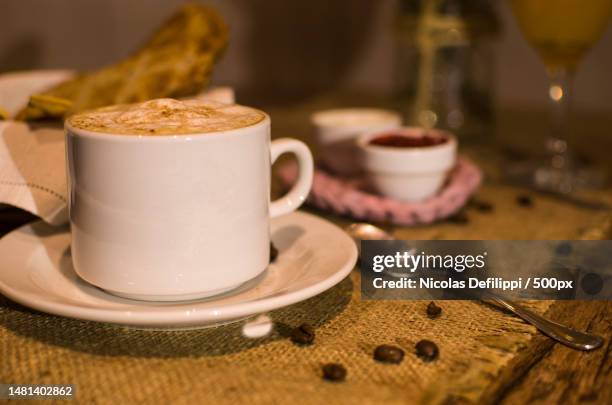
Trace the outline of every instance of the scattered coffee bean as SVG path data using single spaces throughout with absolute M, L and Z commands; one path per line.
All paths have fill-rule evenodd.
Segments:
M 562 242 L 556 247 L 555 252 L 558 256 L 569 256 L 572 252 L 572 246 L 570 242 Z
M 481 200 L 471 200 L 471 205 L 481 212 L 491 212 L 495 209 L 494 208 L 493 204 L 489 202 Z
M 381 345 L 375 348 L 374 355 L 373 354 L 374 359 L 380 362 L 386 363 L 399 364 L 403 360 L 404 356 L 404 351 L 400 348 L 395 346 L 389 345 Z
M 344 381 L 346 378 L 347 372 L 346 368 L 342 365 L 337 363 L 330 363 L 323 365 L 322 369 L 323 373 L 323 379 L 330 381 Z
M 437 346 L 434 342 L 427 340 L 422 340 L 417 343 L 415 347 L 417 356 L 426 362 L 430 362 L 438 358 L 439 350 Z
M 313 343 L 315 336 L 314 328 L 310 324 L 304 323 L 298 327 L 293 329 L 290 336 L 292 342 L 301 345 L 309 345 Z
M 453 215 L 448 218 L 448 221 L 457 224 L 465 224 L 469 223 L 469 219 L 465 212 L 463 211 L 459 211 L 459 212 Z
M 278 255 L 278 251 L 272 242 L 270 242 L 270 262 L 271 262 L 275 261 Z
M 426 312 L 429 318 L 433 319 L 437 318 L 441 315 L 442 309 L 442 308 L 437 305 L 433 301 L 429 303 L 427 307 Z
M 533 206 L 533 200 L 531 196 L 527 195 L 518 195 L 516 199 L 517 203 L 522 206 L 526 207 L 530 207 Z

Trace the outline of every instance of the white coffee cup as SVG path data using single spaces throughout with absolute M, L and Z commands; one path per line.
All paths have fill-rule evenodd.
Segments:
M 311 187 L 313 172 L 312 156 L 306 144 L 293 139 L 280 139 L 270 142 L 270 119 L 266 114 L 263 120 L 253 125 L 227 131 L 185 135 L 143 136 L 108 134 L 88 131 L 66 124 L 66 143 L 70 194 L 69 211 L 72 238 L 71 253 L 75 270 L 81 278 L 113 294 L 133 299 L 163 301 L 194 299 L 218 294 L 231 290 L 256 277 L 269 265 L 269 219 L 297 209 L 304 201 Z M 287 195 L 270 203 L 270 167 L 279 155 L 289 152 L 296 154 L 301 174 L 296 183 Z

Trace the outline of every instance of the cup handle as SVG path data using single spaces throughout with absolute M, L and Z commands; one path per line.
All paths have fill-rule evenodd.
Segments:
M 286 138 L 281 138 L 271 142 L 271 165 L 275 162 L 279 156 L 285 153 L 292 153 L 296 155 L 298 163 L 298 169 L 299 173 L 296 182 L 288 193 L 284 196 L 276 200 L 271 202 L 269 211 L 272 218 L 289 213 L 296 210 L 306 199 L 309 193 L 312 184 L 313 176 L 313 160 L 312 155 L 308 147 L 302 142 L 294 139 Z

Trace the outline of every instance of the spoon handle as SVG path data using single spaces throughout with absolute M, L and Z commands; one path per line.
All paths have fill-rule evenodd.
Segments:
M 587 351 L 596 349 L 602 345 L 604 341 L 602 337 L 595 335 L 581 332 L 547 319 L 515 302 L 505 300 L 498 297 L 491 296 L 490 300 L 515 314 L 538 329 L 546 335 L 558 341 L 563 344 L 575 349 Z

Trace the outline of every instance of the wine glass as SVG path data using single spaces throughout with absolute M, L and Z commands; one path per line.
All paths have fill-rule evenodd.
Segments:
M 539 189 L 561 193 L 568 193 L 580 188 L 598 186 L 603 183 L 603 174 L 593 169 L 580 166 L 573 157 L 568 147 L 568 122 L 573 80 L 576 69 L 580 61 L 594 43 L 598 40 L 608 24 L 612 10 L 612 0 L 510 0 L 511 7 L 525 38 L 537 52 L 544 63 L 549 79 L 549 96 L 551 107 L 551 131 L 545 144 L 548 157 L 543 161 L 511 165 L 507 174 L 514 179 Z

